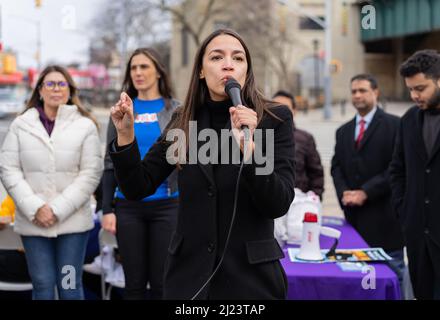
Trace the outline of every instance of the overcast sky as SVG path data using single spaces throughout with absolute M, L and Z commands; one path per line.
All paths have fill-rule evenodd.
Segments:
M 42 66 L 50 62 L 55 62 L 63 64 L 74 62 L 87 63 L 89 42 L 92 33 L 88 30 L 93 18 L 98 11 L 108 0 L 41 0 L 42 5 L 38 10 L 35 6 L 35 0 L 0 0 L 1 12 L 1 39 L 4 49 L 9 48 L 17 52 L 19 68 L 36 67 L 35 54 L 37 50 L 37 22 L 31 22 L 41 20 L 41 56 Z

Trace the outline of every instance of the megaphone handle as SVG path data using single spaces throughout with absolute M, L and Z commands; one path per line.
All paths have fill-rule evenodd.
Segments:
M 335 251 L 338 244 L 338 239 L 336 238 L 334 243 L 332 247 L 329 250 L 326 255 L 326 258 L 330 258 L 331 257 L 336 256 L 336 252 Z
M 336 238 L 339 239 L 341 235 L 341 231 L 336 229 L 324 226 L 321 226 L 320 229 L 320 234 L 330 237 Z

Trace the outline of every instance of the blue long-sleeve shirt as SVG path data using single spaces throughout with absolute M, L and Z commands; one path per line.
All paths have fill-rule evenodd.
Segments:
M 152 100 L 141 100 L 137 98 L 133 99 L 134 116 L 135 119 L 134 124 L 134 129 L 135 135 L 138 145 L 141 158 L 143 158 L 153 144 L 154 144 L 161 133 L 158 121 L 157 114 L 159 112 L 165 107 L 165 102 L 163 98 Z M 168 180 L 165 180 L 159 187 L 154 194 L 143 199 L 143 201 L 150 201 L 174 198 L 178 197 L 178 190 L 172 194 L 168 184 Z M 125 199 L 125 198 L 121 191 L 117 187 L 115 194 L 115 198 Z

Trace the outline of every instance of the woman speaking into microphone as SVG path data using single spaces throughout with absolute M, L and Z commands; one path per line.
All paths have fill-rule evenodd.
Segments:
M 174 169 L 178 167 L 179 209 L 177 227 L 169 245 L 164 271 L 164 299 L 285 299 L 287 291 L 287 279 L 279 261 L 284 255 L 273 235 L 274 219 L 286 213 L 294 197 L 294 144 L 292 134 L 292 115 L 288 108 L 265 99 L 256 88 L 249 50 L 240 36 L 232 30 L 221 29 L 214 32 L 205 39 L 196 55 L 189 88 L 184 104 L 174 114 L 167 128 L 142 160 L 140 157 L 133 129 L 134 118 L 132 100 L 124 93 L 110 112 L 117 131 L 117 137 L 109 146 L 118 184 L 127 199 L 138 200 L 152 194 Z M 234 105 L 225 90 L 225 84 L 229 78 L 234 78 L 242 88 L 241 99 L 244 105 Z M 273 170 L 259 171 L 264 165 L 256 157 L 267 154 L 266 160 L 272 162 Z M 168 139 L 176 130 L 183 133 L 185 139 Z M 207 146 L 210 150 L 209 161 L 200 158 Z M 232 150 L 238 150 L 240 162 L 234 162 Z M 249 129 L 249 138 L 244 141 L 243 127 Z M 232 138 L 224 141 L 224 129 L 231 133 Z M 210 138 L 208 143 L 203 139 L 207 134 Z M 178 147 L 169 152 L 176 142 Z M 191 161 L 191 157 L 197 157 L 196 161 Z

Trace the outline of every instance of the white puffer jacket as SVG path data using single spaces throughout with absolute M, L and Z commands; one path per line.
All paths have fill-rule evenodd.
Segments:
M 93 229 L 93 222 L 90 204 L 90 197 L 98 185 L 103 169 L 103 161 L 98 131 L 94 123 L 88 118 L 81 115 L 75 105 L 61 105 L 58 110 L 52 133 L 50 137 L 39 118 L 39 114 L 37 108 L 32 108 L 16 118 L 11 124 L 2 147 L 0 157 L 0 178 L 9 195 L 14 199 L 17 208 L 14 228 L 16 232 L 23 235 L 53 237 L 63 234 L 82 232 Z M 36 213 L 45 203 L 49 205 L 58 219 L 57 223 L 49 228 L 39 227 L 32 223 Z

